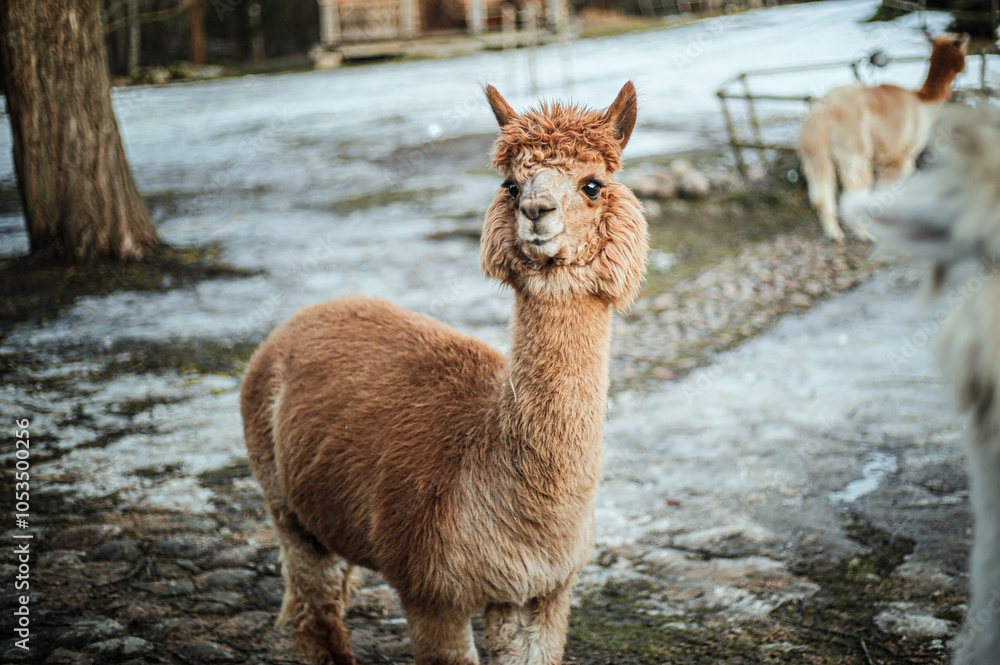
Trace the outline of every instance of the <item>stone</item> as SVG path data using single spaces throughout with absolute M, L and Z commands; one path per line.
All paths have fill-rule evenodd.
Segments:
M 125 636 L 93 643 L 86 647 L 86 651 L 94 654 L 102 659 L 111 660 L 121 660 L 138 657 L 154 651 L 154 645 L 146 640 L 132 636 Z
M 280 567 L 280 548 L 276 547 L 268 548 L 262 551 L 259 557 L 260 562 L 264 565 Z
M 10 529 L 3 532 L 2 538 L 5 542 L 9 542 L 13 540 L 30 540 L 34 547 L 38 547 L 44 542 L 46 542 L 46 530 L 42 527 L 33 526 L 26 529 Z M 24 537 L 30 535 L 30 539 Z
M 282 603 L 284 595 L 284 583 L 281 577 L 264 577 L 257 582 L 256 587 L 258 595 L 265 601 L 267 605 L 274 607 L 280 607 Z
M 211 532 L 216 535 L 219 528 L 219 523 L 210 516 L 194 514 L 192 515 L 182 515 L 176 516 L 173 520 L 174 527 L 181 530 L 192 531 Z
M 236 661 L 238 657 L 235 652 L 227 647 L 214 642 L 203 642 L 199 643 L 181 645 L 175 650 L 178 657 L 187 662 L 194 663 L 218 663 Z
M 637 180 L 633 189 L 636 195 L 643 198 L 673 198 L 677 193 L 677 180 L 675 176 L 667 172 L 663 172 L 650 175 Z
M 681 176 L 677 186 L 677 192 L 679 196 L 688 199 L 698 199 L 705 198 L 709 195 L 711 188 L 711 184 L 707 176 L 699 171 L 692 169 Z
M 26 594 L 22 590 L 22 592 L 0 595 L 0 607 L 6 608 L 19 606 L 21 603 L 20 599 L 22 595 L 29 595 L 29 604 L 34 605 L 38 603 L 44 596 L 41 592 L 35 591 L 30 591 Z
M 118 605 L 120 608 L 116 617 L 127 625 L 135 623 L 148 624 L 159 621 L 168 613 L 169 609 L 161 605 L 140 601 L 130 600 Z
M 47 665 L 92 665 L 95 660 L 94 656 L 90 654 L 70 650 L 63 647 L 58 647 L 52 652 L 44 662 Z
M 57 644 L 68 647 L 81 646 L 100 641 L 118 637 L 125 633 L 125 628 L 121 623 L 106 617 L 86 617 L 75 620 L 56 640 Z
M 213 543 L 210 537 L 198 534 L 178 534 L 164 538 L 157 542 L 155 546 L 156 550 L 168 556 L 185 559 L 195 559 L 203 557 L 210 553 Z
M 72 550 L 87 549 L 118 536 L 122 534 L 123 530 L 119 525 L 98 524 L 96 525 L 84 525 L 68 528 L 56 534 L 50 542 L 50 549 L 68 549 Z
M 0 659 L 5 663 L 29 662 L 34 657 L 31 649 L 23 649 L 17 646 L 13 646 L 6 649 L 0 649 Z
M 881 612 L 873 618 L 876 624 L 883 632 L 901 635 L 911 639 L 944 638 L 951 634 L 953 627 L 951 623 L 946 620 L 933 616 L 933 608 L 905 602 L 892 602 L 884 604 Z
M 692 163 L 687 159 L 683 158 L 678 158 L 673 160 L 672 160 L 668 167 L 671 173 L 678 176 L 683 176 L 692 171 L 693 167 Z
M 239 608 L 245 603 L 245 597 L 240 593 L 228 591 L 216 591 L 196 596 L 193 598 L 194 604 L 192 608 L 192 612 L 203 614 L 226 614 L 230 613 L 235 609 Z
M 195 626 L 201 623 L 200 620 L 187 618 L 172 618 L 157 622 L 148 631 L 148 636 L 157 641 L 163 641 L 173 633 L 186 627 Z
M 103 543 L 96 547 L 91 553 L 91 558 L 96 561 L 117 561 L 132 562 L 139 558 L 141 551 L 139 545 L 136 541 L 121 539 L 115 539 Z
M 251 565 L 258 552 L 256 547 L 249 545 L 242 545 L 225 549 L 214 556 L 209 564 L 209 568 L 230 568 L 245 567 Z
M 276 614 L 269 612 L 252 611 L 241 613 L 221 623 L 216 627 L 215 632 L 218 636 L 229 639 L 244 639 L 249 638 L 273 626 L 276 618 Z
M 40 568 L 50 568 L 64 566 L 80 565 L 82 562 L 81 556 L 86 553 L 78 550 L 54 550 L 42 554 L 37 561 Z
M 222 568 L 202 574 L 195 578 L 198 588 L 203 589 L 229 589 L 240 588 L 248 586 L 257 576 L 257 572 L 242 568 Z
M 652 371 L 653 376 L 658 379 L 663 380 L 669 381 L 674 380 L 675 376 L 669 369 L 661 367 L 655 367 Z
M 160 597 L 175 597 L 187 595 L 194 593 L 195 589 L 194 585 L 190 582 L 185 580 L 167 580 L 138 585 L 140 584 L 135 585 L 135 588 L 141 589 Z

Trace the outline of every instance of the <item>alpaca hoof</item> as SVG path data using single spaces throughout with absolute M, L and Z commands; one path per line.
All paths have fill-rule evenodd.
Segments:
M 852 228 L 853 234 L 857 239 L 865 242 L 874 243 L 876 240 L 873 234 L 863 227 L 857 226 Z

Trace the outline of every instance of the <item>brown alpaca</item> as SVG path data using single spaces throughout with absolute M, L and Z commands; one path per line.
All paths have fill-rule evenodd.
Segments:
M 964 66 L 969 37 L 944 34 L 933 39 L 928 74 L 922 88 L 916 92 L 889 85 L 869 87 L 858 84 L 835 88 L 811 107 L 804 121 L 799 152 L 811 202 L 817 210 L 824 232 L 835 241 L 843 241 L 845 235 L 838 223 L 837 198 L 837 173 L 845 194 L 871 189 L 878 168 L 880 186 L 890 183 L 912 172 L 917 157 L 927 144 L 932 126 L 942 105 L 950 96 L 952 83 Z M 869 237 L 862 228 L 858 234 Z
M 355 588 L 357 565 L 379 571 L 401 596 L 417 664 L 477 664 L 469 618 L 485 605 L 485 643 L 493 663 L 561 663 L 572 588 L 593 544 L 593 503 L 601 473 L 612 307 L 622 311 L 635 298 L 644 275 L 648 233 L 640 205 L 628 188 L 612 180 L 636 119 L 636 92 L 629 82 L 606 112 L 554 105 L 518 116 L 492 86 L 485 93 L 502 130 L 492 163 L 506 178 L 485 217 L 481 253 L 483 272 L 514 289 L 510 357 L 435 320 L 380 300 L 352 297 L 304 308 L 269 336 L 252 358 L 243 384 L 241 407 L 251 468 L 260 484 L 280 540 L 286 591 L 278 623 L 288 622 L 299 645 L 315 663 L 354 663 L 343 615 Z

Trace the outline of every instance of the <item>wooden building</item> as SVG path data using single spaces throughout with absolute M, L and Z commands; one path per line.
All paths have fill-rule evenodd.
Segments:
M 322 46 L 331 50 L 343 45 L 356 44 L 386 40 L 396 40 L 438 35 L 459 34 L 477 35 L 503 28 L 504 7 L 517 9 L 520 16 L 527 10 L 550 32 L 561 33 L 568 28 L 568 0 L 319 0 Z

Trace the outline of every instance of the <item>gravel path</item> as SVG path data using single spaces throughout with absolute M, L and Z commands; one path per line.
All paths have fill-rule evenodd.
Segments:
M 653 386 L 660 380 L 668 380 L 703 363 L 716 353 L 761 333 L 784 315 L 803 312 L 817 302 L 848 290 L 870 279 L 876 267 L 867 259 L 871 247 L 865 243 L 833 244 L 820 238 L 801 235 L 783 235 L 748 246 L 736 257 L 726 259 L 692 279 L 673 286 L 668 292 L 641 299 L 616 329 L 612 368 L 612 391 Z

